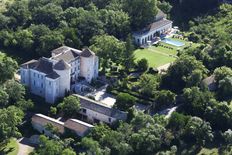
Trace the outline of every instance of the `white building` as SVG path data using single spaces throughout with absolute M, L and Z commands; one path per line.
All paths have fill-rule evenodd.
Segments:
M 166 15 L 160 10 L 159 10 L 158 14 L 157 14 L 153 23 L 152 23 L 142 30 L 137 32 L 133 33 L 133 37 L 136 44 L 139 46 L 143 45 L 150 41 L 153 41 L 153 39 L 161 35 L 162 34 L 166 33 L 167 31 L 171 30 L 172 26 L 172 21 L 166 19 Z
M 82 51 L 71 48 L 66 46 L 63 46 L 59 48 L 52 51 L 52 57 L 48 58 L 43 57 L 38 60 L 32 60 L 21 65 L 20 69 L 21 79 L 21 83 L 29 87 L 30 91 L 34 94 L 38 95 L 45 98 L 46 102 L 50 103 L 54 103 L 59 97 L 64 97 L 66 92 L 69 92 L 71 83 L 76 81 L 80 77 L 86 78 L 86 81 L 90 82 L 94 79 L 98 77 L 98 57 L 91 51 L 87 48 L 83 49 Z
M 76 96 L 80 99 L 81 108 L 80 113 L 84 118 L 93 123 L 97 123 L 101 122 L 109 124 L 113 124 L 115 122 L 119 120 L 121 120 L 125 121 L 127 118 L 127 113 L 113 108 L 106 105 L 100 102 L 96 101 L 93 100 L 86 97 L 75 94 L 73 95 Z

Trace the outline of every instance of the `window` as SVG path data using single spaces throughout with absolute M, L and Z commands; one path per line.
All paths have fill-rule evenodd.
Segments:
M 38 77 L 39 79 L 39 74 L 37 75 Z
M 49 81 L 49 85 L 51 86 L 51 81 Z
M 111 118 L 109 116 L 108 120 L 111 124 Z
M 82 112 L 85 113 L 86 113 L 87 110 L 86 109 L 82 109 Z
M 34 73 L 34 78 L 36 75 L 36 73 Z
M 34 83 L 33 81 L 35 87 L 36 84 L 34 79 Z
M 41 88 L 43 88 L 43 83 L 41 83 Z

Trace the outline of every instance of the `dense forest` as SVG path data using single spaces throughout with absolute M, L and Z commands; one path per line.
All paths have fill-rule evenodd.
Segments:
M 147 155 L 154 154 L 161 155 L 184 154 L 196 154 L 206 148 L 210 149 L 215 148 L 218 154 L 232 154 L 232 52 L 232 4 L 219 4 L 217 0 L 177 0 L 173 1 L 169 0 L 85 0 L 18 0 L 9 5 L 0 14 L 0 48 L 6 54 L 14 57 L 21 62 L 41 56 L 50 56 L 50 51 L 62 45 L 78 48 L 88 46 L 101 57 L 102 73 L 109 67 L 108 60 L 123 67 L 118 84 L 111 86 L 121 88 L 127 87 L 129 71 L 139 68 L 143 73 L 133 91 L 144 97 L 154 101 L 150 103 L 152 108 L 157 107 L 178 105 L 178 109 L 168 119 L 161 115 L 152 116 L 137 111 L 132 107 L 136 99 L 127 93 L 120 93 L 117 97 L 116 108 L 127 111 L 129 119 L 125 122 L 119 122 L 112 127 L 98 123 L 87 137 L 81 139 L 66 135 L 58 139 L 50 139 L 44 136 L 40 136 L 41 144 L 34 150 L 33 155 L 73 155 L 77 154 L 84 155 Z M 200 45 L 179 51 L 177 60 L 172 64 L 165 74 L 161 75 L 150 72 L 145 59 L 135 64 L 133 56 L 134 47 L 132 43 L 131 33 L 142 28 L 152 21 L 159 8 L 169 15 L 180 28 L 185 30 L 182 34 L 189 40 Z M 28 92 L 23 86 L 12 79 L 18 67 L 17 62 L 4 54 L 0 54 L 0 115 L 2 119 L 0 125 L 0 143 L 11 137 L 21 137 L 19 128 L 27 111 L 33 108 L 33 103 L 28 96 Z M 48 113 L 52 116 L 62 112 L 72 117 L 79 109 L 79 103 L 73 98 L 68 97 L 56 107 L 52 107 Z M 213 75 L 216 88 L 214 91 L 209 91 L 208 86 L 202 82 L 205 78 Z

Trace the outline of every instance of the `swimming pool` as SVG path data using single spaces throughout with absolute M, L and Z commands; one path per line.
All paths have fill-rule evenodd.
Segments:
M 162 42 L 175 46 L 180 47 L 185 45 L 185 43 L 178 41 L 168 38 L 166 38 L 162 40 Z

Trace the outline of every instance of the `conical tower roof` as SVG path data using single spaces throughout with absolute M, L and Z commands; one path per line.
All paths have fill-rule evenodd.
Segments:
M 55 70 L 66 70 L 72 68 L 63 60 L 61 60 L 55 64 L 54 67 Z

